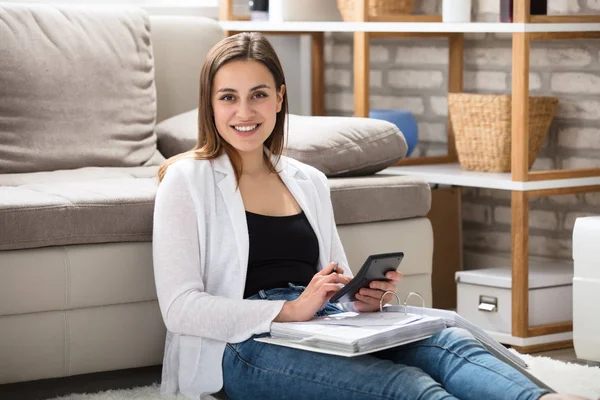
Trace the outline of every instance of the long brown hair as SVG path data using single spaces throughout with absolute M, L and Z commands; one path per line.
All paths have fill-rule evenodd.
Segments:
M 269 69 L 275 81 L 276 90 L 280 91 L 285 82 L 283 70 L 275 51 L 266 37 L 259 33 L 244 32 L 226 38 L 217 43 L 209 52 L 201 70 L 198 112 L 198 137 L 196 146 L 190 151 L 171 157 L 161 165 L 158 171 L 159 182 L 163 179 L 169 166 L 178 160 L 186 158 L 192 158 L 198 160 L 208 160 L 217 158 L 225 152 L 230 157 L 238 184 L 241 176 L 243 167 L 241 157 L 236 149 L 224 140 L 219 134 L 213 118 L 212 96 L 213 80 L 218 70 L 226 63 L 237 60 L 252 60 L 260 62 Z M 277 156 L 277 162 L 283 151 L 285 130 L 284 126 L 288 111 L 287 90 L 284 90 L 281 111 L 277 113 L 275 126 L 272 133 L 264 144 L 270 153 Z M 265 153 L 265 159 L 271 172 L 276 172 L 274 167 Z

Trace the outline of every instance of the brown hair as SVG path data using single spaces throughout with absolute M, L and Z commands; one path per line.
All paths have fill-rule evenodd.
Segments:
M 259 33 L 244 32 L 226 38 L 217 43 L 209 52 L 201 70 L 198 112 L 198 137 L 196 146 L 190 151 L 171 157 L 161 165 L 158 171 L 159 182 L 163 179 L 169 166 L 178 160 L 186 158 L 192 158 L 198 160 L 208 160 L 217 158 L 225 152 L 231 160 L 238 185 L 243 169 L 242 160 L 237 150 L 223 139 L 219 134 L 212 116 L 213 112 L 211 97 L 214 77 L 219 69 L 228 62 L 239 60 L 251 60 L 260 62 L 267 67 L 273 76 L 275 82 L 276 90 L 280 91 L 285 82 L 283 70 L 275 51 L 266 37 Z M 281 111 L 277 113 L 275 126 L 272 133 L 264 144 L 271 154 L 277 155 L 277 161 L 282 153 L 284 145 L 284 124 L 288 112 L 287 89 L 283 94 L 283 99 Z M 265 153 L 265 159 L 271 172 L 276 172 L 274 167 Z

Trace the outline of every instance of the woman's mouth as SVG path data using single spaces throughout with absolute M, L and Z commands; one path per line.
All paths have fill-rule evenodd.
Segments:
M 257 131 L 261 124 L 255 124 L 253 125 L 242 125 L 232 126 L 235 131 L 241 136 L 249 136 L 253 134 Z

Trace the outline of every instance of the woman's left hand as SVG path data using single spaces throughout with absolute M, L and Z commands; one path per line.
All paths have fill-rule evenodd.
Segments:
M 397 271 L 391 271 L 386 274 L 386 278 L 390 281 L 372 281 L 369 286 L 369 288 L 362 288 L 355 296 L 358 301 L 353 302 L 358 312 L 370 312 L 379 310 L 381 298 L 384 292 L 388 291 L 397 292 L 396 282 L 402 278 L 402 274 Z M 386 304 L 395 297 L 391 294 L 387 294 L 382 304 Z

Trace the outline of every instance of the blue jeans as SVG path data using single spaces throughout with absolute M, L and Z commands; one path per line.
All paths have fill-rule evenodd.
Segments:
M 408 400 L 427 399 L 475 399 L 479 400 L 510 399 L 533 400 L 548 392 L 538 387 L 518 371 L 493 356 L 467 331 L 449 327 L 428 339 L 369 355 L 347 358 L 283 347 L 257 342 L 252 339 L 226 346 L 223 361 L 224 390 L 230 400 L 253 399 L 304 399 L 335 400 L 404 399 Z M 260 292 L 250 299 L 292 300 L 298 297 L 304 288 L 290 285 L 290 288 L 274 289 Z M 336 306 L 329 304 L 319 311 L 319 315 L 341 312 Z

